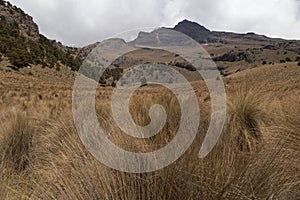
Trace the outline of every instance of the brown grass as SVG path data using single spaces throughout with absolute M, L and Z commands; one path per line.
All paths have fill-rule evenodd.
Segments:
M 298 93 L 290 93 L 296 90 L 296 85 L 289 85 L 286 93 L 278 93 L 272 89 L 273 82 L 265 83 L 263 89 L 258 86 L 249 88 L 250 80 L 244 80 L 245 85 L 237 87 L 241 81 L 241 77 L 230 77 L 230 87 L 228 91 L 228 116 L 222 135 L 214 149 L 206 158 L 201 160 L 197 157 L 199 149 L 209 123 L 209 99 L 205 88 L 197 88 L 201 110 L 201 125 L 196 139 L 187 152 L 178 161 L 163 169 L 152 173 L 134 174 L 125 173 L 110 169 L 100 163 L 89 154 L 79 140 L 73 123 L 70 107 L 70 87 L 67 92 L 63 84 L 56 83 L 59 89 L 39 90 L 34 87 L 25 91 L 32 96 L 28 104 L 17 98 L 23 91 L 19 91 L 15 88 L 16 93 L 14 99 L 24 103 L 28 108 L 19 107 L 7 102 L 9 98 L 14 98 L 2 88 L 3 94 L 0 106 L 1 113 L 0 144 L 1 165 L 0 172 L 1 181 L 0 186 L 0 199 L 146 199 L 258 199 L 299 199 L 300 175 L 300 160 L 299 156 L 300 146 L 300 105 Z M 145 152 L 159 148 L 169 142 L 173 137 L 178 125 L 180 113 L 177 101 L 174 97 L 165 91 L 154 87 L 146 87 L 137 92 L 132 100 L 130 110 L 136 123 L 144 125 L 149 122 L 148 110 L 153 102 L 164 105 L 169 115 L 167 123 L 162 132 L 150 140 L 142 140 L 124 136 L 113 121 L 109 105 L 109 96 L 111 89 L 99 89 L 97 96 L 97 110 L 99 119 L 109 133 L 110 139 L 117 144 L 126 149 L 139 152 Z M 13 106 L 17 112 L 26 112 L 22 114 L 9 114 Z M 40 94 L 44 96 L 42 100 L 34 98 Z M 33 101 L 37 102 L 36 107 L 32 109 Z M 254 78 L 256 74 L 255 70 L 250 73 Z M 55 97 L 54 90 L 60 98 Z

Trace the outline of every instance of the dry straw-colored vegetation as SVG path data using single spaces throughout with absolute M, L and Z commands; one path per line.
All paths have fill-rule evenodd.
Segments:
M 195 83 L 200 104 L 201 112 L 201 123 L 197 137 L 192 145 L 181 158 L 169 166 L 156 172 L 139 174 L 129 174 L 110 169 L 97 161 L 86 150 L 78 138 L 72 118 L 71 107 L 71 82 L 61 84 L 57 82 L 55 87 L 51 89 L 51 83 L 44 82 L 39 85 L 31 85 L 20 76 L 14 84 L 21 88 L 13 87 L 4 78 L 0 83 L 0 91 L 1 95 L 0 102 L 0 178 L 0 199 L 118 199 L 122 200 L 133 199 L 237 199 L 300 199 L 300 145 L 300 102 L 297 78 L 290 78 L 290 84 L 285 91 L 278 82 L 275 74 L 260 86 L 250 87 L 247 82 L 253 81 L 253 77 L 265 79 L 257 75 L 264 73 L 254 71 L 247 72 L 250 78 L 243 80 L 243 75 L 236 77 L 232 76 L 225 80 L 228 92 L 228 111 L 226 124 L 221 137 L 211 153 L 204 159 L 198 159 L 198 153 L 209 123 L 210 100 L 203 83 Z M 131 102 L 130 111 L 136 123 L 143 125 L 149 123 L 148 110 L 153 103 L 159 103 L 165 106 L 168 114 L 167 123 L 162 131 L 154 137 L 146 140 L 134 139 L 122 133 L 113 120 L 109 104 L 111 89 L 107 88 L 99 88 L 97 95 L 97 103 L 96 108 L 99 120 L 107 132 L 111 140 L 122 148 L 137 152 L 146 152 L 160 148 L 169 142 L 174 136 L 178 127 L 180 113 L 178 103 L 173 95 L 165 90 L 152 86 L 142 88 L 136 92 Z M 17 84 L 19 80 L 24 84 Z

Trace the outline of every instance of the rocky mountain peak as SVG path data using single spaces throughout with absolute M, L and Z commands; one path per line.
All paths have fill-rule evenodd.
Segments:
M 187 20 L 184 20 L 180 22 L 174 27 L 174 30 L 181 32 L 191 37 L 197 41 L 198 41 L 201 43 L 202 43 L 206 42 L 208 37 L 210 33 L 210 30 L 199 24 L 198 23 Z
M 190 21 L 185 19 L 185 20 L 182 21 L 177 24 L 174 28 L 175 30 L 188 29 L 195 31 L 206 33 L 209 33 L 210 31 L 210 30 L 203 26 L 195 22 Z

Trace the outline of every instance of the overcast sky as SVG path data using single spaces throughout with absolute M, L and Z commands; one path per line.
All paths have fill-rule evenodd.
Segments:
M 106 39 L 120 32 L 141 27 L 156 27 L 163 26 L 172 27 L 182 20 L 187 19 L 197 22 L 212 30 L 230 31 L 237 32 L 254 32 L 274 37 L 278 37 L 292 39 L 300 39 L 300 0 L 25 0 L 10 0 L 10 2 L 20 7 L 26 12 L 34 18 L 34 20 L 39 26 L 40 31 L 46 36 L 52 39 L 56 39 L 66 45 L 75 46 L 82 46 Z

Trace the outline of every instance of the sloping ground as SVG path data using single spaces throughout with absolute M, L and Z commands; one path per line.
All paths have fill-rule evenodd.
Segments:
M 277 64 L 271 65 L 267 65 L 251 69 L 246 70 L 242 72 L 234 74 L 228 77 L 226 81 L 228 85 L 238 85 L 242 87 L 258 87 L 262 92 L 266 92 L 273 93 L 275 98 L 281 99 L 292 96 L 298 96 L 299 98 L 300 92 L 300 66 L 296 65 L 298 64 L 294 62 L 292 63 Z

